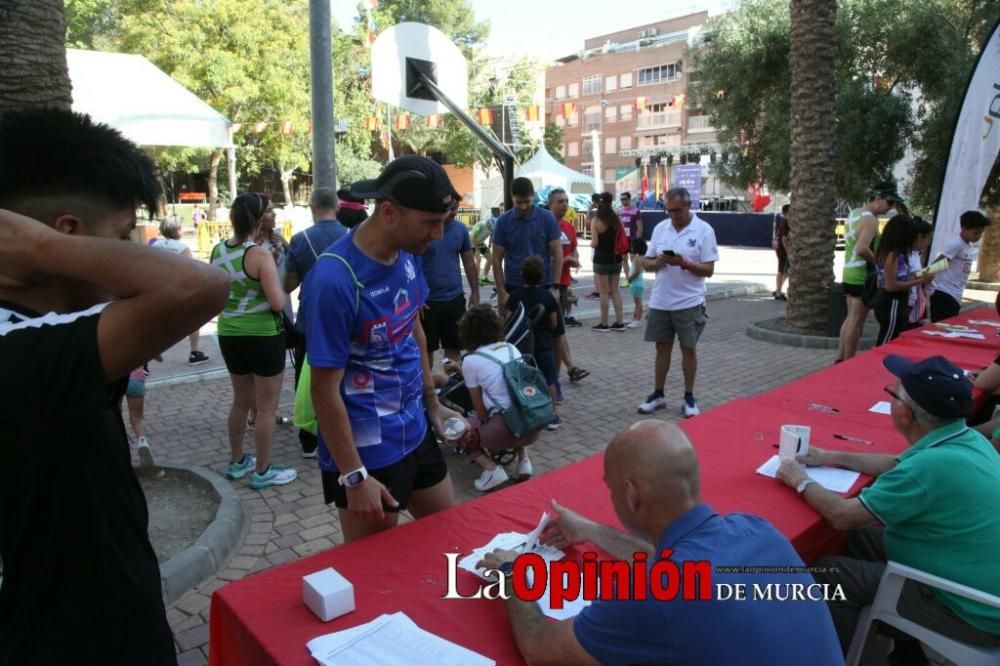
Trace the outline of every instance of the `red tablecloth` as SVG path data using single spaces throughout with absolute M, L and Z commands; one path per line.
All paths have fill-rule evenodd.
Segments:
M 313 637 L 365 623 L 381 614 L 403 610 L 423 628 L 505 664 L 522 664 L 503 606 L 497 602 L 478 600 L 445 601 L 447 569 L 444 553 L 468 553 L 502 531 L 530 531 L 552 498 L 594 519 L 618 526 L 603 480 L 603 455 L 597 455 L 540 477 L 393 530 L 260 573 L 222 587 L 213 595 L 210 623 L 210 662 L 213 666 L 267 664 L 313 664 L 305 645 Z M 812 444 L 824 448 L 854 451 L 901 452 L 907 444 L 894 429 L 890 416 L 869 412 L 871 405 L 888 398 L 881 389 L 893 378 L 881 365 L 885 354 L 896 353 L 915 359 L 941 354 L 966 367 L 987 365 L 1000 348 L 1000 339 L 990 332 L 992 347 L 930 336 L 916 337 L 912 332 L 899 340 L 755 397 L 734 400 L 681 424 L 696 446 L 700 460 L 702 498 L 720 512 L 751 512 L 767 519 L 788 538 L 808 563 L 821 553 L 837 552 L 844 538 L 781 482 L 754 473 L 774 453 L 781 424 L 809 424 Z M 354 584 L 357 610 L 324 625 L 302 603 L 302 577 L 330 565 Z M 458 590 L 465 595 L 475 590 L 479 583 L 470 573 L 458 573 Z M 996 319 L 995 310 L 983 309 L 954 320 Z M 833 439 L 834 433 L 871 441 L 871 445 Z M 830 414 L 811 408 L 813 403 L 838 409 Z M 863 476 L 849 494 L 854 494 L 871 479 Z

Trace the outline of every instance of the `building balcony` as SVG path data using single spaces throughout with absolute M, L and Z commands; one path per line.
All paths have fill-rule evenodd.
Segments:
M 710 116 L 704 115 L 697 116 L 689 116 L 687 128 L 688 133 L 703 132 L 711 132 L 716 130 L 711 124 Z
M 681 111 L 666 111 L 655 113 L 644 113 L 636 115 L 636 126 L 637 130 L 652 130 L 674 128 L 679 128 L 681 125 Z

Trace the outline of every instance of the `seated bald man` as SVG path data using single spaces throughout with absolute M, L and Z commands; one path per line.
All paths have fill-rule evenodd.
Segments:
M 645 600 L 595 601 L 574 618 L 552 623 L 544 617 L 538 605 L 512 597 L 505 602 L 519 648 L 528 663 L 619 664 L 637 663 L 676 664 L 844 664 L 829 611 L 823 601 L 682 601 L 657 601 L 648 588 Z M 604 475 L 618 519 L 630 534 L 593 521 L 551 502 L 558 516 L 543 536 L 544 542 L 559 548 L 587 541 L 619 560 L 630 560 L 640 551 L 655 560 L 664 549 L 673 549 L 672 562 L 708 560 L 714 566 L 801 567 L 805 566 L 788 541 L 762 518 L 744 514 L 719 515 L 701 501 L 699 472 L 695 451 L 685 434 L 673 424 L 649 419 L 635 424 L 614 438 L 606 450 Z M 808 573 L 712 573 L 712 585 L 745 583 L 749 599 L 754 584 L 815 584 Z M 507 572 L 517 553 L 497 549 L 480 564 Z

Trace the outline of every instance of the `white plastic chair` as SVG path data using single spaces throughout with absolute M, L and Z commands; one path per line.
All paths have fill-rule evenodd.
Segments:
M 1000 609 L 1000 597 L 995 596 L 895 562 L 889 561 L 883 574 L 873 604 L 863 610 L 847 654 L 846 666 L 856 666 L 860 663 L 868 634 L 874 621 L 881 621 L 905 633 L 939 653 L 951 661 L 962 666 L 995 666 L 1000 663 L 1000 646 L 988 647 L 967 644 L 945 636 L 931 629 L 900 616 L 897 609 L 903 586 L 907 579 L 972 600 L 987 606 Z

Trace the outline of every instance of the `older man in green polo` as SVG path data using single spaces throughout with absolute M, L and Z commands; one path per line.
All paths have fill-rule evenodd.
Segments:
M 911 445 L 900 456 L 829 451 L 813 448 L 798 461 L 812 465 L 835 465 L 876 476 L 876 481 L 856 498 L 846 499 L 816 484 L 797 461 L 785 461 L 777 476 L 838 529 L 853 530 L 848 542 L 849 557 L 825 557 L 815 564 L 833 571 L 815 576 L 819 582 L 842 584 L 848 601 L 830 603 L 834 619 L 844 651 L 851 641 L 860 610 L 873 601 L 888 559 L 1000 597 L 1000 454 L 982 435 L 966 426 L 964 418 L 972 408 L 971 384 L 960 369 L 939 355 L 915 363 L 898 356 L 887 356 L 882 363 L 897 379 L 883 389 L 891 396 L 891 414 L 895 427 Z M 964 642 L 982 645 L 1000 645 L 1000 610 L 910 581 L 904 587 L 898 610 L 903 616 Z

